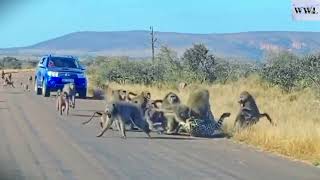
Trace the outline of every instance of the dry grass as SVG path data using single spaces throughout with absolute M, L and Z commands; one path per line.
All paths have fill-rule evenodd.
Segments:
M 190 92 L 197 88 L 207 88 L 210 92 L 210 102 L 212 106 L 212 111 L 217 119 L 223 112 L 231 112 L 231 117 L 225 122 L 224 127 L 225 131 L 232 135 L 234 140 L 244 142 L 261 148 L 264 150 L 275 152 L 291 157 L 302 160 L 306 160 L 315 164 L 320 163 L 320 102 L 315 97 L 314 93 L 308 89 L 301 92 L 288 93 L 284 93 L 278 88 L 274 87 L 270 87 L 260 82 L 258 78 L 252 77 L 246 80 L 240 80 L 236 82 L 224 85 L 198 86 L 192 86 L 179 93 L 177 89 L 165 87 L 148 87 L 140 85 L 125 85 L 109 84 L 113 89 L 124 88 L 139 93 L 142 89 L 150 91 L 153 99 L 162 98 L 167 93 L 171 91 L 178 93 L 184 103 L 185 103 Z M 238 132 L 233 132 L 233 125 L 235 117 L 239 108 L 237 102 L 239 94 L 242 90 L 247 90 L 255 97 L 257 104 L 262 112 L 268 112 L 277 125 L 276 127 L 271 126 L 264 117 L 259 123 L 249 130 Z
M 4 69 L 4 72 L 8 73 L 12 73 L 25 72 L 33 72 L 36 70 L 32 68 L 33 69 Z

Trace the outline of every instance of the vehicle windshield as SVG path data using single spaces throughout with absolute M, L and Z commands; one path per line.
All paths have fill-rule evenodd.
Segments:
M 48 62 L 48 67 L 56 67 L 73 68 L 79 68 L 78 62 L 76 60 L 72 58 L 58 57 L 51 57 Z

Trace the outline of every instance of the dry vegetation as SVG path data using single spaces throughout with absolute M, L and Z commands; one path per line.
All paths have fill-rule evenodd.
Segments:
M 176 92 L 181 96 L 183 103 L 187 100 L 189 93 L 196 88 L 207 88 L 210 92 L 211 97 L 210 99 L 215 117 L 219 116 L 224 112 L 231 112 L 232 116 L 225 122 L 224 127 L 225 131 L 232 135 L 232 139 L 249 144 L 257 146 L 267 151 L 276 152 L 296 159 L 305 160 L 315 164 L 320 163 L 320 120 L 319 111 L 320 103 L 313 91 L 307 89 L 300 92 L 288 93 L 283 93 L 278 87 L 269 87 L 263 83 L 256 77 L 251 77 L 248 79 L 242 80 L 224 85 L 219 84 L 207 86 L 203 85 L 199 86 L 190 86 L 182 92 L 171 86 L 154 87 L 139 85 L 127 85 L 109 84 L 113 88 L 124 88 L 137 93 L 143 89 L 151 91 L 153 99 L 161 98 L 170 91 Z M 264 117 L 257 125 L 255 125 L 252 129 L 240 132 L 233 132 L 233 123 L 239 107 L 237 103 L 239 93 L 244 90 L 248 90 L 255 98 L 259 107 L 262 112 L 268 112 L 277 124 L 277 127 L 272 127 Z

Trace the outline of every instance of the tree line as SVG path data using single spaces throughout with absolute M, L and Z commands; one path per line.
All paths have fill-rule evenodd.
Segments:
M 126 83 L 135 83 L 149 85 L 160 83 L 170 84 L 179 82 L 196 83 L 225 83 L 238 80 L 240 78 L 245 78 L 251 75 L 256 75 L 262 80 L 279 87 L 286 91 L 290 91 L 307 87 L 320 88 L 320 54 L 301 56 L 296 55 L 288 51 L 281 51 L 268 53 L 262 61 L 258 62 L 243 61 L 220 58 L 210 53 L 207 47 L 202 44 L 194 44 L 192 48 L 186 49 L 182 56 L 178 57 L 177 53 L 171 49 L 165 46 L 161 47 L 154 61 L 148 60 L 134 61 L 124 57 L 99 57 L 85 62 L 88 67 L 88 74 L 91 76 L 96 86 L 102 86 L 107 82 Z
M 35 68 L 38 62 L 38 60 L 20 60 L 14 57 L 2 57 L 4 58 L 0 58 L 0 69 L 14 69 L 31 68 Z

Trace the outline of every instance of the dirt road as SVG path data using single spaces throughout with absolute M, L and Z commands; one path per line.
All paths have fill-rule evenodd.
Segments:
M 104 102 L 95 100 L 77 100 L 77 106 L 75 110 L 71 110 L 69 117 L 59 115 L 55 110 L 54 97 L 46 98 L 34 95 L 33 91 L 25 92 L 18 88 L 13 89 L 0 87 L 0 143 L 0 179 L 50 179 L 54 180 L 71 179 L 97 180 L 104 179 L 119 179 L 123 180 L 130 179 L 138 180 L 151 179 L 185 179 L 248 180 L 252 179 L 267 180 L 273 179 L 286 180 L 320 180 L 320 169 L 298 162 L 290 161 L 271 154 L 260 152 L 242 145 L 235 144 L 226 139 L 212 139 L 192 138 L 180 136 L 171 136 L 152 134 L 153 139 L 148 139 L 144 133 L 138 132 L 128 132 L 126 140 L 120 139 L 118 131 L 109 131 L 101 138 L 95 138 L 99 128 L 97 121 L 92 121 L 89 125 L 83 126 L 81 122 L 87 120 L 93 111 L 102 109 Z

